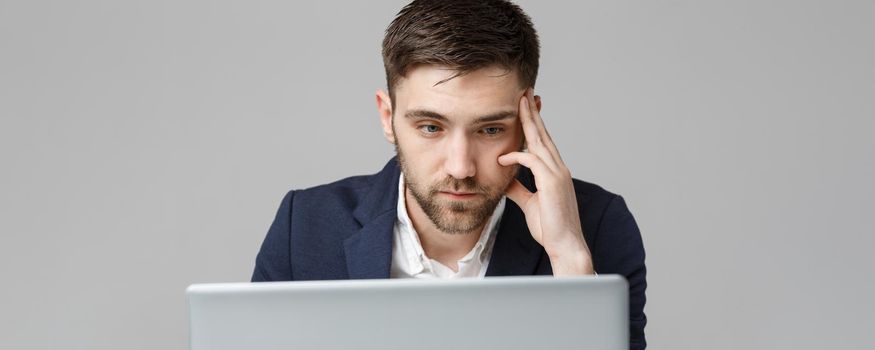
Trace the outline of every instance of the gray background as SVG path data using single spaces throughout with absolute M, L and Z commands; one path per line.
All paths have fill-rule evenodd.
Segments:
M 404 2 L 178 1 L 58 1 L 0 0 L 0 313 L 0 349 L 184 349 L 188 343 L 184 288 L 192 282 L 247 281 L 259 246 L 285 191 L 377 171 L 394 152 L 381 136 L 373 93 L 385 84 L 379 52 L 383 30 Z M 611 1 L 551 2 L 521 1 L 542 37 L 542 69 L 536 91 L 543 96 L 545 121 L 574 175 L 624 195 L 641 226 L 648 256 L 648 340 L 655 349 L 818 349 L 870 344 L 875 322 L 871 215 L 875 214 L 873 118 L 875 94 L 875 5 L 869 1 Z

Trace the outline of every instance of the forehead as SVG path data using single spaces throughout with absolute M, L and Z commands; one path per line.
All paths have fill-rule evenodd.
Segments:
M 396 113 L 403 113 L 407 110 L 427 110 L 437 112 L 452 119 L 470 119 L 503 111 L 516 111 L 519 99 L 525 90 L 520 85 L 517 72 L 497 66 L 490 66 L 453 77 L 457 72 L 447 67 L 432 65 L 422 65 L 414 68 L 396 85 L 395 94 Z

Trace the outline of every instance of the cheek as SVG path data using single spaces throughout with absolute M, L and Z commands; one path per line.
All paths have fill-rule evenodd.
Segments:
M 422 137 L 419 137 L 418 131 L 407 126 L 397 127 L 395 133 L 397 146 L 402 149 L 405 153 L 410 155 L 411 159 L 415 155 L 420 155 L 429 150 L 427 143 L 422 141 Z
M 411 172 L 414 172 L 420 182 L 424 180 L 432 178 L 440 170 L 441 166 L 439 162 L 440 156 L 440 148 L 423 141 L 415 135 L 403 134 L 396 136 L 396 144 L 399 152 L 403 154 L 404 160 Z
M 498 163 L 499 156 L 519 150 L 519 140 L 509 140 L 500 144 L 495 144 L 485 148 L 481 148 L 478 158 L 478 173 L 482 175 L 484 181 L 492 183 L 504 182 L 515 169 L 513 166 L 503 166 Z

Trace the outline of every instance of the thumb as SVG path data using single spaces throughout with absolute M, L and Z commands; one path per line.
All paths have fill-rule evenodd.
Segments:
M 507 197 L 516 203 L 520 208 L 524 208 L 529 199 L 533 196 L 533 193 L 531 192 L 516 179 L 515 178 L 505 191 Z

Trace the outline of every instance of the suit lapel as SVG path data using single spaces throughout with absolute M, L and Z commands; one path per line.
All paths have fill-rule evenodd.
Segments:
M 508 199 L 494 243 L 492 256 L 485 276 L 501 276 L 534 275 L 543 252 L 543 248 L 532 237 L 529 231 L 522 211 L 516 204 Z
M 374 180 L 357 207 L 353 210 L 353 215 L 362 227 L 359 231 L 343 241 L 349 279 L 370 279 L 389 278 L 391 265 L 394 226 L 397 216 L 398 182 L 400 174 L 396 158 L 392 158 L 380 172 L 374 176 Z
M 485 276 L 501 276 L 534 275 L 544 251 L 541 245 L 535 241 L 528 229 L 523 212 L 516 204 L 508 198 L 501 220 L 495 241 L 489 265 Z M 517 179 L 531 191 L 535 191 L 534 179 L 529 169 L 521 166 Z
M 394 211 L 385 213 L 367 224 L 357 233 L 344 242 L 347 266 L 350 279 L 370 279 L 389 278 L 391 264 L 394 222 L 397 216 Z

